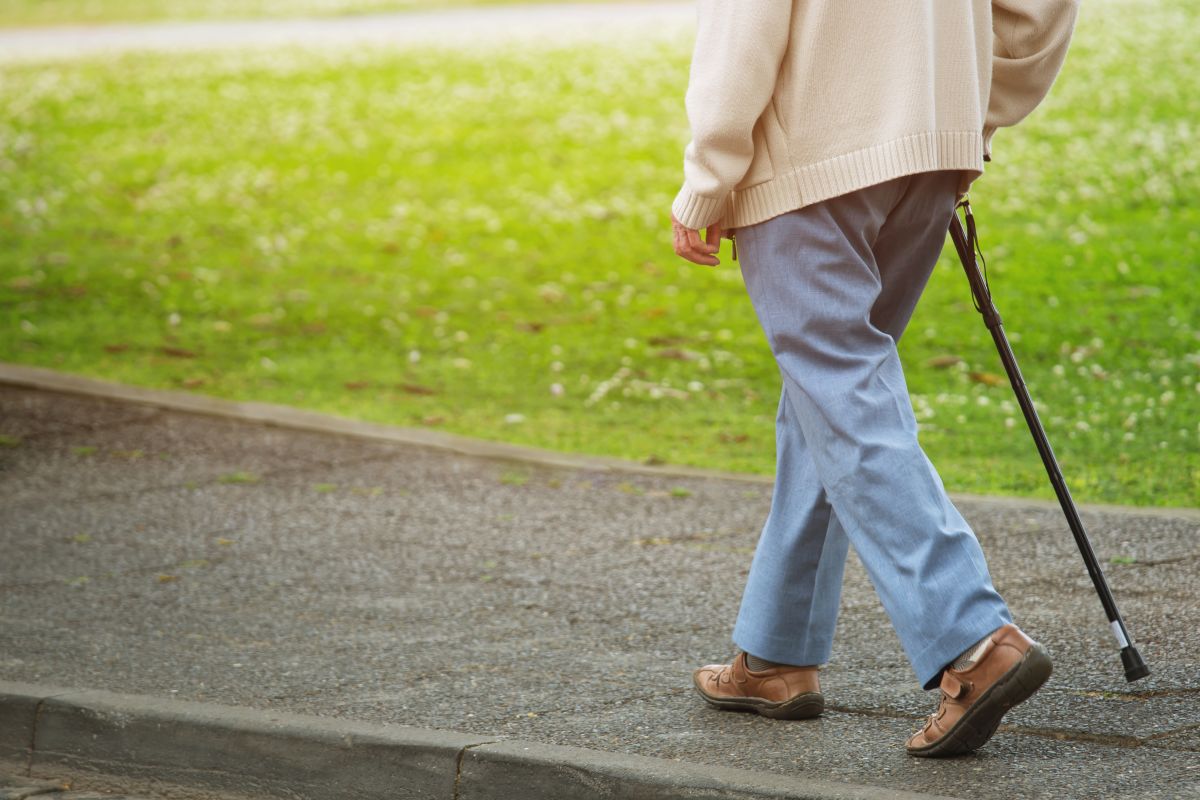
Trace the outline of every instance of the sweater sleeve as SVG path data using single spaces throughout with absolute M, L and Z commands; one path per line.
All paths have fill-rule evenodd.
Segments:
M 748 170 L 754 153 L 752 136 L 754 126 L 770 101 L 788 43 L 793 0 L 698 0 L 698 27 L 685 104 L 693 138 L 684 155 L 684 182 L 671 208 L 677 219 L 689 228 L 700 229 L 718 221 L 725 212 L 729 195 Z
M 1027 116 L 1045 97 L 1063 65 L 1077 16 L 1079 0 L 993 0 L 993 72 L 984 132 L 985 149 L 989 151 L 991 138 L 997 128 L 1015 125 Z

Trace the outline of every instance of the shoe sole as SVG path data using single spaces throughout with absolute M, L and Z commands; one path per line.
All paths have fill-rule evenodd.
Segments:
M 784 702 L 772 702 L 756 698 L 747 698 L 729 699 L 710 696 L 701 689 L 698 683 L 694 683 L 698 692 L 710 706 L 721 710 L 754 712 L 768 718 L 786 720 L 810 719 L 822 715 L 824 708 L 823 694 L 814 692 L 804 693 Z
M 982 695 L 968 710 L 955 726 L 937 741 L 920 748 L 908 748 L 908 754 L 918 757 L 947 757 L 973 752 L 987 742 L 999 727 L 1002 717 L 1012 708 L 1027 699 L 1040 689 L 1052 673 L 1052 665 L 1048 653 L 1042 645 L 1034 643 L 1019 662 Z

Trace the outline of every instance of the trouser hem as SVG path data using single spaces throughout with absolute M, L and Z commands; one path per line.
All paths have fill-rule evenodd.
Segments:
M 943 670 L 970 647 L 1012 620 L 1006 608 L 1000 608 L 979 617 L 968 624 L 958 624 L 951 630 L 945 632 L 913 657 L 912 666 L 924 690 L 938 688 Z

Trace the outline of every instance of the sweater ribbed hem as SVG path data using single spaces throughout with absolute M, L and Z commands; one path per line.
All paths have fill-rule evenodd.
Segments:
M 980 132 L 939 131 L 916 134 L 805 166 L 743 190 L 733 192 L 730 197 L 731 211 L 722 221 L 728 229 L 753 225 L 784 213 L 844 194 L 910 174 L 943 170 L 962 170 L 974 173 L 972 180 L 983 172 L 983 137 Z M 680 212 L 700 208 L 708 211 L 719 208 L 721 200 L 694 195 L 684 186 L 673 207 L 676 217 L 691 228 L 689 219 L 707 224 L 716 218 L 694 212 L 686 219 Z M 692 206 L 681 204 L 680 198 L 692 199 Z
M 680 190 L 672 205 L 672 214 L 686 227 L 698 230 L 705 228 L 712 223 L 721 220 L 724 215 L 727 198 L 715 198 L 703 196 L 695 193 L 685 184 Z

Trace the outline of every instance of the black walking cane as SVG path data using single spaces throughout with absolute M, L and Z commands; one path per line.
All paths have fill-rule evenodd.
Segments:
M 1003 328 L 1001 318 L 992 300 L 986 276 L 986 262 L 982 272 L 976 257 L 977 250 L 982 262 L 982 253 L 979 249 L 975 224 L 969 203 L 965 198 L 959 206 L 965 210 L 966 232 L 956 212 L 950 224 L 950 234 L 969 281 L 975 305 L 992 335 L 1004 367 L 1052 484 L 1121 650 L 1121 657 L 1127 682 L 1132 682 L 1147 676 L 1149 670 L 1131 639 L 1080 519 L 1078 512 L 1034 406 Z

